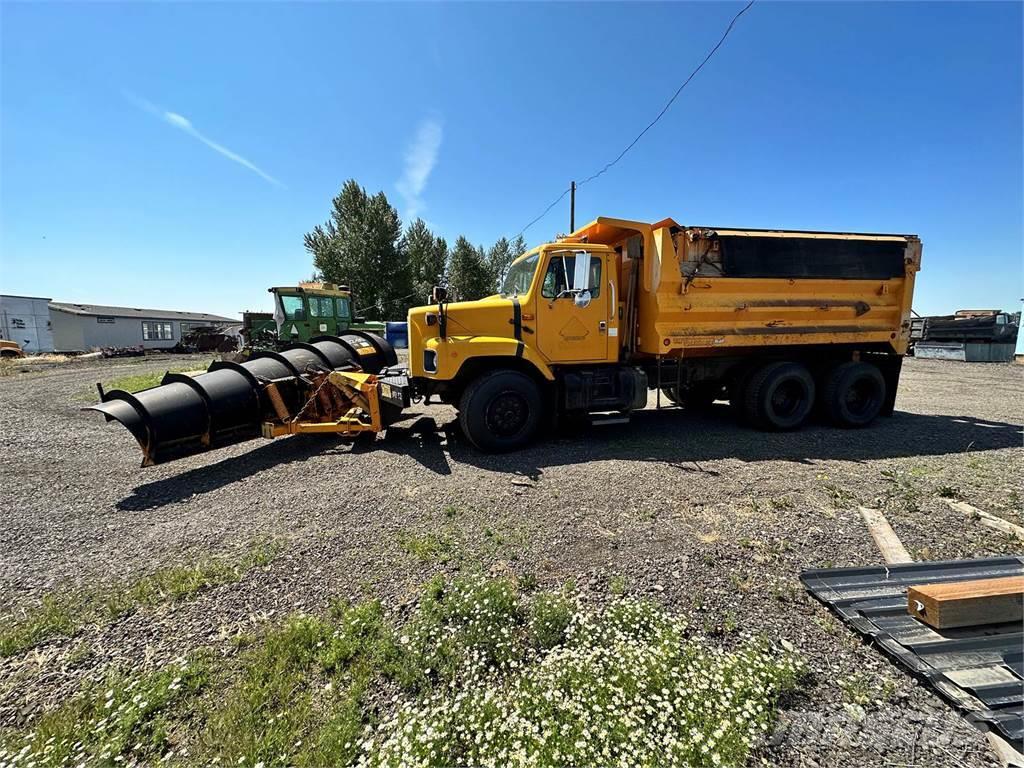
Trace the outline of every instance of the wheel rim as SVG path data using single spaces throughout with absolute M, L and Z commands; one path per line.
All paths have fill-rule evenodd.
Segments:
M 490 402 L 486 411 L 486 424 L 491 433 L 500 437 L 511 437 L 522 431 L 528 421 L 529 413 L 529 406 L 525 398 L 517 392 L 510 391 L 501 393 Z
M 876 408 L 879 400 L 877 388 L 871 379 L 865 377 L 858 379 L 851 383 L 844 394 L 844 405 L 848 412 L 855 417 L 860 417 L 870 413 Z
M 806 398 L 806 391 L 799 381 L 788 380 L 780 383 L 772 392 L 770 402 L 773 412 L 779 417 L 785 419 L 790 418 L 798 413 Z

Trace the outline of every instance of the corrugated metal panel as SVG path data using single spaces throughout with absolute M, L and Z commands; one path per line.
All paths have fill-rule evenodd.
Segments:
M 1015 346 L 1011 343 L 979 342 L 929 342 L 916 342 L 914 349 L 914 356 L 923 359 L 938 359 L 971 362 L 1009 362 L 1013 360 Z
M 48 304 L 51 299 L 40 297 L 30 297 L 6 295 L 0 295 L 0 336 L 18 342 L 26 353 L 33 354 L 54 351 L 54 346 Z
M 1020 749 L 1024 744 L 1024 627 L 1018 623 L 940 630 L 931 628 L 908 614 L 906 590 L 913 585 L 1024 575 L 1024 556 L 973 560 L 916 563 L 886 567 L 807 570 L 801 573 L 801 579 L 812 594 L 827 605 L 855 630 L 871 639 L 884 651 L 912 673 L 928 681 L 948 701 L 962 711 L 970 721 L 982 728 L 993 727 Z

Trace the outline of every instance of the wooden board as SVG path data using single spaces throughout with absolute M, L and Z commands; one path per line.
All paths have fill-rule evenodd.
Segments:
M 913 562 L 913 559 L 902 544 L 900 540 L 891 527 L 883 513 L 879 510 L 860 506 L 859 510 L 868 527 L 870 533 L 881 553 L 884 560 L 887 564 L 899 564 Z
M 1021 621 L 1024 616 L 1024 576 L 1009 577 L 922 585 L 908 588 L 908 613 L 933 627 L 940 629 Z
M 963 502 L 947 499 L 947 502 L 951 508 L 962 513 L 971 518 L 976 519 L 982 524 L 1009 535 L 1024 540 L 1024 527 L 1015 524 L 1002 518 Z

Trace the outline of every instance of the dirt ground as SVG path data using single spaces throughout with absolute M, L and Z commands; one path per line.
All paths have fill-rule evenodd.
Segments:
M 139 452 L 128 431 L 80 408 L 94 398 L 94 382 L 190 362 L 158 358 L 67 365 L 0 378 L 0 593 L 7 618 L 56 589 L 117 583 L 200 556 L 242 552 L 260 538 L 280 541 L 284 552 L 267 567 L 181 604 L 150 609 L 0 662 L 0 727 L 54 704 L 108 664 L 154 665 L 299 610 L 320 611 L 333 596 L 377 596 L 393 607 L 408 603 L 431 574 L 469 568 L 535 576 L 543 587 L 571 581 L 585 597 L 607 595 L 611 581 L 670 605 L 697 631 L 726 646 L 744 632 L 787 639 L 800 651 L 814 674 L 801 694 L 784 702 L 777 730 L 755 756 L 778 766 L 995 765 L 982 734 L 857 637 L 804 592 L 797 578 L 801 568 L 880 563 L 879 554 L 856 509 L 858 503 L 881 508 L 914 558 L 937 560 L 1021 552 L 1020 544 L 951 510 L 940 495 L 954 495 L 981 509 L 1018 521 L 1024 473 L 1022 366 L 907 360 L 895 415 L 859 432 L 816 426 L 792 434 L 765 434 L 738 427 L 723 403 L 706 415 L 649 409 L 635 414 L 629 426 L 606 426 L 555 437 L 518 454 L 481 456 L 459 438 L 450 408 L 421 407 L 370 445 L 315 437 L 252 442 L 142 470 Z M 430 532 L 444 543 L 444 557 L 418 557 L 402 543 Z M 857 686 L 869 688 L 868 704 L 857 704 L 850 691 Z

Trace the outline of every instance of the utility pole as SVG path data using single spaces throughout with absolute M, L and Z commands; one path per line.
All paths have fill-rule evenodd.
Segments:
M 576 182 L 572 180 L 571 185 L 570 210 L 570 233 L 575 232 L 575 204 Z

